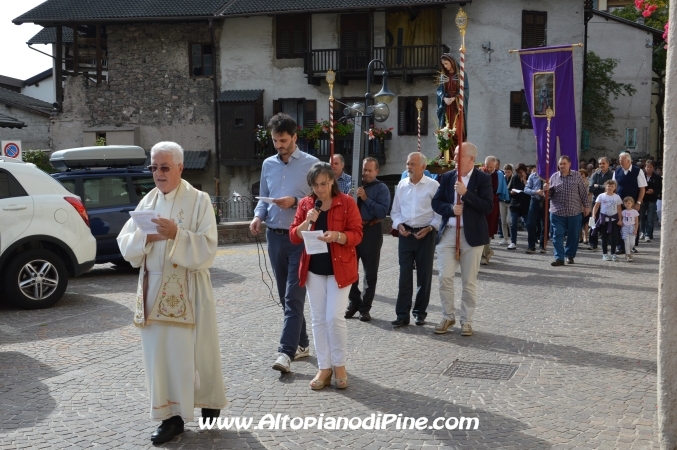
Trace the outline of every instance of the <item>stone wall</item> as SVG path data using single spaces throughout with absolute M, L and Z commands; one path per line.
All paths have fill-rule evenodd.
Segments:
M 23 122 L 26 126 L 20 129 L 12 128 L 0 128 L 0 140 L 21 140 L 23 150 L 45 150 L 50 149 L 50 117 L 28 111 L 18 107 L 9 107 L 4 104 L 0 104 L 0 113 L 7 115 Z
M 54 149 L 83 146 L 83 129 L 139 126 L 139 145 L 148 150 L 157 142 L 167 140 L 176 141 L 187 150 L 214 150 L 214 136 L 213 80 L 209 78 L 192 78 L 189 73 L 190 43 L 207 43 L 211 41 L 207 21 L 198 23 L 138 24 L 108 25 L 107 29 L 108 63 L 108 81 L 99 86 L 81 76 L 68 78 L 64 90 L 64 110 L 56 119 L 54 133 Z M 195 183 L 201 183 L 204 189 L 208 189 L 212 180 L 213 168 L 207 168 L 209 176 L 186 173 L 186 178 Z M 219 27 L 214 27 L 218 43 Z M 214 62 L 215 72 L 218 57 Z M 215 52 L 218 56 L 218 45 Z

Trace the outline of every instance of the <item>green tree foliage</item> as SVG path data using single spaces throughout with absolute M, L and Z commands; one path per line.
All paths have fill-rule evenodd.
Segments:
M 663 152 L 663 138 L 664 124 L 663 109 L 665 97 L 665 87 L 667 63 L 667 52 L 664 41 L 654 47 L 652 59 L 652 69 L 656 76 L 653 77 L 653 81 L 657 83 L 658 99 L 655 106 L 655 110 L 658 120 L 658 151 L 660 159 Z M 639 9 L 633 4 L 613 11 L 612 14 L 634 22 L 641 18 L 644 18 L 644 24 L 655 29 L 663 31 L 669 19 L 669 11 L 667 2 L 659 0 L 648 2 L 641 2 L 644 9 L 650 4 L 654 4 L 657 8 L 651 8 L 650 15 L 645 16 L 646 12 Z M 663 38 L 667 39 L 667 34 L 663 34 Z
M 588 66 L 584 93 L 582 117 L 583 128 L 591 133 L 592 140 L 618 137 L 617 131 L 613 126 L 614 115 L 612 110 L 617 109 L 611 106 L 611 98 L 616 99 L 621 95 L 633 96 L 636 90 L 632 84 L 619 83 L 613 80 L 613 72 L 619 61 L 611 58 L 603 59 L 593 52 L 588 52 L 587 59 Z M 592 149 L 603 150 L 604 146 L 596 145 L 591 145 Z
M 37 167 L 47 173 L 52 173 L 56 172 L 56 171 L 49 161 L 49 155 L 43 151 L 37 150 L 29 150 L 23 152 L 22 155 L 23 161 L 35 164 Z

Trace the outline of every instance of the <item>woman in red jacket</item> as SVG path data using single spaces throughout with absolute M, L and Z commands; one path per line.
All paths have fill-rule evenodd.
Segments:
M 302 231 L 313 230 L 320 230 L 324 232 L 318 239 L 327 243 L 329 252 L 309 255 L 303 250 L 299 270 L 299 285 L 306 286 L 310 304 L 314 345 L 316 350 L 319 371 L 310 384 L 311 389 L 318 390 L 331 383 L 332 365 L 338 389 L 345 389 L 348 383 L 345 365 L 347 346 L 347 327 L 344 315 L 348 304 L 348 296 L 352 283 L 358 280 L 358 268 L 355 248 L 362 240 L 362 222 L 359 210 L 353 198 L 340 192 L 330 165 L 326 163 L 316 163 L 306 177 L 313 193 L 299 202 L 294 220 L 290 228 L 290 240 L 297 245 L 303 242 Z M 315 209 L 317 199 L 321 202 L 320 211 Z

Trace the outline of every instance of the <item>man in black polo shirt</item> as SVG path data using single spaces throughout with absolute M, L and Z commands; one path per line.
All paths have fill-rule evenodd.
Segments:
M 345 318 L 351 318 L 359 311 L 361 321 L 371 321 L 370 311 L 375 293 L 380 257 L 380 253 L 383 241 L 382 221 L 386 216 L 390 204 L 391 196 L 386 184 L 376 179 L 379 171 L 379 163 L 374 157 L 366 157 L 363 162 L 362 175 L 363 185 L 357 189 L 357 202 L 363 222 L 363 238 L 360 244 L 356 247 L 358 259 L 361 259 L 364 269 L 364 294 L 359 291 L 359 280 L 352 285 L 349 295 L 350 302 L 345 314 Z
M 654 222 L 656 216 L 657 206 L 657 201 L 662 197 L 662 177 L 654 172 L 655 166 L 653 159 L 645 161 L 645 169 L 647 185 L 643 202 L 640 209 L 640 230 L 644 236 L 644 242 L 652 242 L 653 238 Z
M 613 179 L 613 171 L 609 169 L 609 163 L 607 157 L 600 157 L 598 161 L 599 169 L 590 177 L 589 186 L 589 192 L 593 194 L 592 204 L 594 205 L 597 197 L 605 192 L 604 182 Z M 589 250 L 598 250 L 598 236 L 596 232 L 590 235 L 590 243 Z
M 640 210 L 643 200 L 647 183 L 646 176 L 639 167 L 632 165 L 631 155 L 627 152 L 622 152 L 619 156 L 619 165 L 614 172 L 613 178 L 618 184 L 617 194 L 623 199 L 629 196 L 635 200 L 635 205 L 633 209 Z M 617 253 L 625 254 L 624 241 L 620 240 Z M 638 245 L 639 237 L 639 233 L 637 233 L 635 239 L 635 246 Z M 638 253 L 634 246 L 631 253 Z

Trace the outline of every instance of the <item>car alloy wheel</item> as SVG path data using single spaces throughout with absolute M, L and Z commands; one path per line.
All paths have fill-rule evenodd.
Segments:
M 18 253 L 7 267 L 4 280 L 5 290 L 9 301 L 20 308 L 29 309 L 45 308 L 53 305 L 64 295 L 68 282 L 68 274 L 65 264 L 59 256 L 46 249 L 33 249 Z
M 37 259 L 28 262 L 20 269 L 18 276 L 18 285 L 24 295 L 32 300 L 44 300 L 54 293 L 58 286 L 59 282 L 59 275 L 57 270 L 49 261 Z

